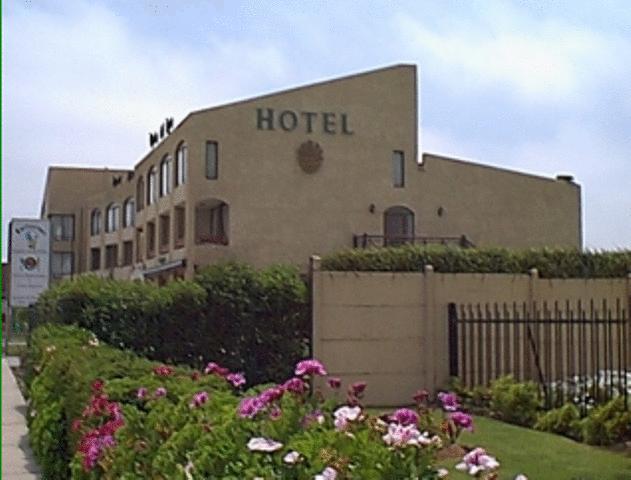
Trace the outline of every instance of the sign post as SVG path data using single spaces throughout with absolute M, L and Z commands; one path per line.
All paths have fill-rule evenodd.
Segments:
M 50 225 L 48 220 L 34 219 L 12 219 L 9 226 L 9 262 L 10 266 L 9 303 L 5 343 L 5 350 L 16 321 L 15 307 L 27 307 L 35 303 L 40 293 L 48 288 L 49 282 L 50 258 Z

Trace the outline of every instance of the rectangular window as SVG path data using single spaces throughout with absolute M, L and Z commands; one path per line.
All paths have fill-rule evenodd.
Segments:
M 136 232 L 136 262 L 142 262 L 143 258 L 142 257 L 142 244 L 143 240 L 142 229 L 137 227 Z
M 155 255 L 156 227 L 154 222 L 147 222 L 147 243 L 146 252 L 147 258 L 153 258 Z
M 184 246 L 185 238 L 185 207 L 180 206 L 176 207 L 175 206 L 174 215 L 175 243 L 175 248 L 180 248 Z
M 92 248 L 91 251 L 91 271 L 95 271 L 100 269 L 100 263 L 101 249 L 97 247 L 98 248 Z
M 51 257 L 51 274 L 53 278 L 58 278 L 69 275 L 73 274 L 73 253 L 67 252 L 52 252 Z
M 50 215 L 51 229 L 51 235 L 53 240 L 58 241 L 70 241 L 74 240 L 74 215 Z
M 393 151 L 392 162 L 393 171 L 392 169 L 393 177 L 393 186 L 399 188 L 403 188 L 405 184 L 404 154 L 402 151 Z
M 218 179 L 218 146 L 217 142 L 211 141 L 206 141 L 206 179 Z
M 114 268 L 118 266 L 118 245 L 106 245 L 105 264 L 106 269 L 110 269 Z
M 170 234 L 170 219 L 169 215 L 160 215 L 160 233 L 159 231 L 160 237 L 160 242 L 159 247 L 160 253 L 165 253 L 169 250 Z
M 131 241 L 125 241 L 123 244 L 123 266 L 127 266 L 132 265 L 133 261 L 133 241 L 129 240 Z

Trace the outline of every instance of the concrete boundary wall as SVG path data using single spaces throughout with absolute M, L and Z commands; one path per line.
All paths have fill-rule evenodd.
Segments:
M 631 301 L 631 277 L 611 279 L 539 279 L 536 270 L 529 275 L 497 274 L 440 274 L 427 267 L 424 272 L 342 272 L 320 271 L 318 258 L 312 260 L 313 355 L 326 365 L 331 375 L 340 376 L 345 384 L 360 380 L 368 381 L 365 400 L 368 405 L 389 406 L 409 404 L 415 391 L 421 387 L 433 391 L 445 387 L 449 379 L 448 304 L 506 303 L 561 302 L 593 299 L 598 302 L 605 300 L 612 304 L 621 300 L 628 311 Z M 631 339 L 626 338 L 627 344 L 631 352 Z

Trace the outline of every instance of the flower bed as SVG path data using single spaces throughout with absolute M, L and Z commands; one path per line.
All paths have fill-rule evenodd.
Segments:
M 343 388 L 338 378 L 329 377 L 324 391 L 311 392 L 311 381 L 314 376 L 328 376 L 325 367 L 315 360 L 300 361 L 293 370 L 294 376 L 278 384 L 259 385 L 243 391 L 245 379 L 240 372 L 233 372 L 215 363 L 209 363 L 203 371 L 154 363 L 97 342 L 91 333 L 74 327 L 44 326 L 35 331 L 28 360 L 30 393 L 29 422 L 32 445 L 47 479 L 202 479 L 215 478 L 238 479 L 434 479 L 447 474 L 434 466 L 437 455 L 452 452 L 461 431 L 473 429 L 471 417 L 460 409 L 458 398 L 450 393 L 439 397 L 445 410 L 443 419 L 438 421 L 429 412 L 426 392 L 418 392 L 416 409 L 403 409 L 378 417 L 362 408 L 361 398 L 367 385 L 361 381 Z M 498 461 L 482 449 L 457 451 L 462 458 L 456 468 L 478 477 L 497 471 Z

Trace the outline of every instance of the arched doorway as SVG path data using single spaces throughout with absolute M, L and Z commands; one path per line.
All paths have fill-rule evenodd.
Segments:
M 407 207 L 399 206 L 395 206 L 387 209 L 384 214 L 384 243 L 386 246 L 399 245 L 412 242 L 414 238 L 415 223 L 414 212 Z

